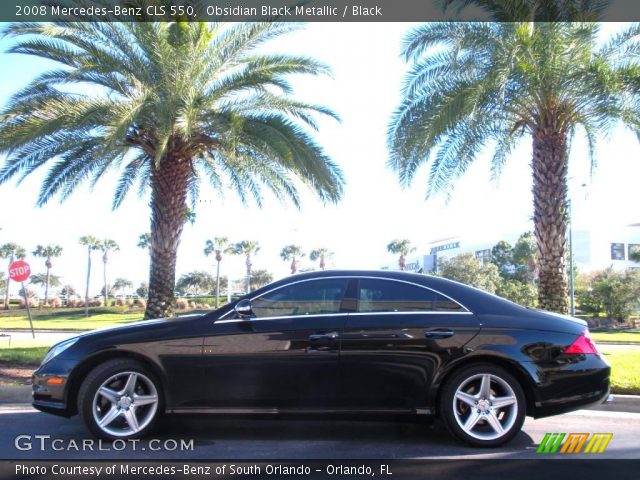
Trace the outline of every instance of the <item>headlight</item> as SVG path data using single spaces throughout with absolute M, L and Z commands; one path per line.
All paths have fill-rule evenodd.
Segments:
M 42 366 L 51 360 L 70 347 L 78 341 L 79 337 L 74 337 L 54 345 L 48 352 L 41 363 Z

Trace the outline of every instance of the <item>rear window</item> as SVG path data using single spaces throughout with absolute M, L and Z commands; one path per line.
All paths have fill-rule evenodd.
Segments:
M 391 280 L 371 279 L 360 279 L 358 291 L 358 312 L 401 312 L 434 311 L 451 312 L 464 311 L 463 307 L 454 301 L 432 290 L 406 283 Z

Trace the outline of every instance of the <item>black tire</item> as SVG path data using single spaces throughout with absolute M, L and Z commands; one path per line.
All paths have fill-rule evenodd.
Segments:
M 445 383 L 442 388 L 439 407 L 440 416 L 449 432 L 457 439 L 476 447 L 496 447 L 504 444 L 514 438 L 521 430 L 526 414 L 526 399 L 522 388 L 516 379 L 504 369 L 492 364 L 484 363 L 466 366 L 454 373 Z M 481 401 L 477 408 L 455 397 L 458 390 L 462 393 L 483 399 L 480 390 L 483 378 L 488 378 L 491 392 L 489 402 Z M 501 408 L 494 407 L 491 400 L 491 396 L 505 398 L 515 397 L 515 403 Z M 476 424 L 467 429 L 463 428 L 466 421 L 478 419 Z M 500 429 L 490 424 L 498 419 Z M 499 433 L 501 427 L 505 432 Z M 469 418 L 474 415 L 473 419 Z
M 122 358 L 107 361 L 97 366 L 87 375 L 80 388 L 77 401 L 79 414 L 87 429 L 96 437 L 107 440 L 140 438 L 148 434 L 154 427 L 163 410 L 163 400 L 162 387 L 156 376 L 140 362 L 131 359 Z M 155 394 L 157 398 L 156 404 L 146 405 L 131 409 L 137 420 L 139 415 L 143 415 L 142 428 L 134 432 L 127 433 L 127 429 L 131 430 L 124 415 L 121 415 L 122 419 L 118 417 L 104 428 L 99 425 L 96 416 L 107 416 L 100 412 L 102 404 L 106 405 L 103 410 L 107 411 L 114 406 L 101 396 L 97 396 L 98 389 L 115 376 L 116 377 L 110 385 L 115 385 L 114 390 L 119 389 L 118 385 L 123 385 L 128 377 L 137 378 L 133 383 L 134 393 L 130 396 L 134 398 L 138 394 L 146 394 L 149 399 Z M 121 408 L 123 414 L 131 407 Z M 119 423 L 124 424 L 121 428 Z

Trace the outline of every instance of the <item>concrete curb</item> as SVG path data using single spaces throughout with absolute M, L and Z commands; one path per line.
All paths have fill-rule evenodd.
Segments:
M 82 333 L 87 332 L 93 330 L 89 330 L 83 329 L 85 330 L 71 329 L 34 329 L 36 335 L 40 333 Z M 10 334 L 13 333 L 31 333 L 31 329 L 17 328 L 3 328 L 1 332 Z
M 9 404 L 31 404 L 32 398 L 32 387 L 29 385 L 25 385 L 21 386 L 0 386 L 0 405 Z
M 606 404 L 602 404 L 592 408 L 592 410 L 625 412 L 640 413 L 640 396 L 634 395 L 613 394 L 614 398 L 612 402 Z

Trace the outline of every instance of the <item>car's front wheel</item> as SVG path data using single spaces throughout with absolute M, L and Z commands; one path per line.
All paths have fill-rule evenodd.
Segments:
M 114 359 L 98 366 L 92 370 L 82 384 L 78 396 L 78 410 L 83 421 L 89 430 L 97 437 L 110 440 L 135 438 L 143 436 L 151 430 L 161 412 L 162 398 L 161 387 L 155 376 L 142 363 L 129 359 Z
M 442 418 L 449 431 L 457 438 L 473 446 L 492 447 L 501 445 L 512 439 L 521 429 L 526 413 L 526 402 L 522 388 L 514 377 L 504 369 L 491 364 L 481 364 L 462 368 L 446 381 L 441 395 L 440 410 Z

